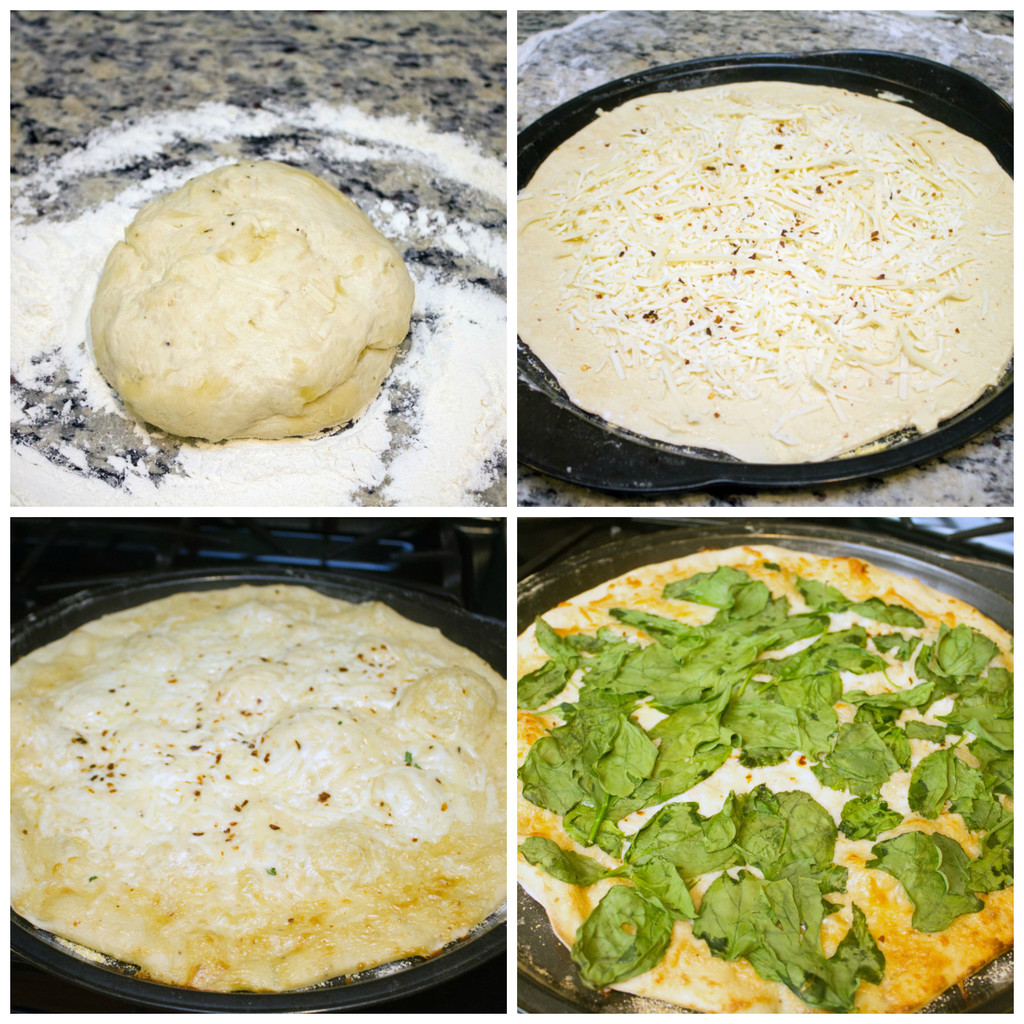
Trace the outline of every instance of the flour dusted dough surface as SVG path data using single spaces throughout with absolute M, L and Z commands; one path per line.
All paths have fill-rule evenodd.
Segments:
M 291 989 L 412 955 L 429 954 L 468 932 L 502 904 L 505 882 L 505 683 L 481 658 L 377 602 L 352 605 L 294 586 L 241 587 L 184 593 L 101 618 L 22 658 L 12 669 L 12 906 L 28 920 L 67 939 L 142 967 L 145 978 L 212 991 Z
M 604 113 L 553 151 L 519 196 L 519 334 L 579 407 L 649 438 L 722 451 L 751 462 L 804 462 L 849 453 L 907 427 L 926 432 L 995 385 L 1012 354 L 1012 182 L 984 146 L 900 104 L 837 89 L 782 82 L 752 83 L 641 96 Z
M 414 289 L 400 254 L 349 198 L 310 173 L 271 160 L 230 165 L 193 179 L 177 191 L 142 208 L 108 258 L 91 312 L 92 343 L 99 368 L 135 416 L 174 434 L 216 440 L 244 437 L 275 438 L 308 434 L 358 418 L 376 396 L 397 348 L 408 332 Z

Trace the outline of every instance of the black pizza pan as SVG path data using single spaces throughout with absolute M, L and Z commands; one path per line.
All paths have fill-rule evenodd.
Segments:
M 138 968 L 75 946 L 31 924 L 11 909 L 11 950 L 38 967 L 62 979 L 104 995 L 158 1009 L 189 1012 L 326 1012 L 386 1009 L 389 1002 L 408 996 L 422 996 L 424 1011 L 430 1011 L 430 988 L 455 979 L 503 954 L 506 947 L 506 909 L 502 905 L 466 937 L 451 943 L 433 956 L 410 958 L 304 989 L 277 993 L 213 993 L 135 978 Z M 96 618 L 183 591 L 213 589 L 244 584 L 261 585 L 287 584 L 308 586 L 330 597 L 357 603 L 379 599 L 411 620 L 437 628 L 450 640 L 475 652 L 504 677 L 507 645 L 505 623 L 469 612 L 447 597 L 331 573 L 284 569 L 254 570 L 240 568 L 235 571 L 148 574 L 137 581 L 84 590 L 20 621 L 12 629 L 12 661 Z
M 727 522 L 719 527 L 702 525 L 699 529 L 674 529 L 621 542 L 600 545 L 570 557 L 522 580 L 518 589 L 517 631 L 522 633 L 538 615 L 591 588 L 635 568 L 692 554 L 705 549 L 750 544 L 771 544 L 830 557 L 856 557 L 920 581 L 971 604 L 1008 631 L 1013 631 L 1013 569 L 995 562 L 937 551 L 925 546 L 888 537 L 790 520 L 757 519 Z M 565 946 L 556 937 L 542 908 L 521 887 L 517 887 L 518 1005 L 526 1013 L 681 1013 L 678 1006 L 617 991 L 604 995 L 582 986 Z M 964 983 L 945 992 L 926 1006 L 923 1013 L 1008 1012 L 1012 1010 L 1013 950 L 993 960 Z
M 545 366 L 520 339 L 518 346 L 518 450 L 521 463 L 562 481 L 613 493 L 651 495 L 711 488 L 805 487 L 878 476 L 914 465 L 955 448 L 1012 413 L 1012 364 L 974 403 L 923 435 L 915 431 L 893 434 L 872 452 L 814 462 L 784 464 L 743 462 L 720 452 L 656 441 L 610 423 L 575 406 Z M 904 104 L 984 144 L 1007 173 L 1013 174 L 1013 109 L 987 85 L 956 69 L 915 56 L 868 50 L 843 50 L 801 54 L 755 54 L 707 58 L 654 68 L 621 78 L 586 92 L 540 117 L 518 136 L 518 189 L 524 189 L 542 163 L 559 145 L 595 119 L 599 113 L 643 95 L 760 80 L 778 80 L 842 88 L 872 96 L 890 92 L 904 98 Z

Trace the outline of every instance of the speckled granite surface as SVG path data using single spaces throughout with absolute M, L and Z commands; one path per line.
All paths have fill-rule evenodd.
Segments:
M 192 11 L 137 13 L 132 11 L 64 12 L 16 12 L 12 17 L 12 170 L 24 174 L 42 157 L 63 152 L 69 141 L 109 122 L 162 110 L 176 110 L 213 100 L 250 108 L 272 99 L 295 104 L 313 100 L 337 100 L 377 115 L 403 114 L 424 118 L 439 131 L 461 130 L 496 156 L 505 156 L 506 73 L 504 12 L 437 12 L 426 16 L 410 12 L 344 12 Z
M 504 165 L 507 136 L 506 12 L 274 12 L 270 11 L 88 12 L 15 12 L 11 17 L 12 178 L 21 223 L 68 221 L 159 178 L 187 177 L 191 167 L 233 159 L 288 158 L 338 185 L 370 213 L 379 206 L 410 227 L 399 240 L 406 258 L 454 287 L 484 288 L 499 301 L 504 299 Z M 116 448 L 130 432 L 122 419 L 120 431 L 85 408 L 73 424 L 62 408 L 69 399 L 68 380 L 58 375 L 51 379 L 52 398 L 26 393 L 15 399 L 33 405 L 33 420 L 21 439 L 39 457 L 102 483 Z M 403 168 L 400 157 L 373 158 L 363 140 L 340 129 L 328 139 L 319 129 L 331 109 L 342 108 L 376 120 L 366 124 L 422 125 L 416 158 Z M 165 439 L 156 453 L 138 446 L 126 456 L 136 467 L 145 461 L 151 482 L 174 473 L 180 439 Z M 90 165 L 90 155 L 124 142 L 125 124 L 138 122 L 146 133 L 135 161 Z M 507 490 L 503 468 L 491 457 L 480 477 L 487 481 L 472 503 L 505 506 Z M 394 397 L 388 425 L 396 445 L 404 439 L 410 410 L 408 395 Z M 244 126 L 310 110 L 309 118 L 250 132 Z M 195 130 L 200 111 L 222 103 L 224 121 Z M 367 137 L 378 152 L 408 144 L 399 136 Z M 367 487 L 352 499 L 357 504 L 382 504 L 380 488 Z M 473 185 L 496 168 L 501 195 Z M 463 231 L 453 243 L 429 235 L 438 224 Z M 173 131 L 178 114 L 190 118 L 184 131 Z M 71 445 L 70 459 L 56 450 Z
M 914 54 L 951 65 L 982 80 L 1013 103 L 1013 15 L 990 12 L 905 13 L 845 11 L 801 12 L 724 12 L 521 12 L 518 17 L 518 126 L 520 130 L 550 109 L 605 82 L 649 67 L 709 56 L 748 52 L 804 52 L 840 48 L 877 49 Z M 905 508 L 935 506 L 1013 506 L 1013 434 L 1009 418 L 966 445 L 916 467 L 879 478 L 806 490 L 694 493 L 654 499 L 619 498 L 566 484 L 519 466 L 518 505 L 685 506 L 840 506 Z

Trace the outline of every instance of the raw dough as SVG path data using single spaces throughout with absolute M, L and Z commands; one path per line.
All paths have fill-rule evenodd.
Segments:
M 359 417 L 377 394 L 398 346 L 408 333 L 414 289 L 400 254 L 349 198 L 308 172 L 275 162 L 263 161 L 226 166 L 187 182 L 181 189 L 142 208 L 107 259 L 91 312 L 91 330 L 96 363 L 133 415 L 174 434 L 216 440 L 245 437 L 274 438 L 309 434 Z

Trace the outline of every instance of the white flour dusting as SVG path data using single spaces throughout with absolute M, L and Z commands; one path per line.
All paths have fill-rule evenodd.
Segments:
M 437 506 L 504 504 L 506 357 L 506 305 L 483 280 L 504 277 L 506 254 L 503 224 L 506 170 L 500 161 L 480 154 L 460 136 L 440 134 L 403 118 L 373 118 L 355 109 L 314 105 L 302 111 L 247 110 L 209 103 L 191 112 L 158 115 L 95 132 L 82 146 L 13 183 L 12 272 L 12 428 L 16 437 L 11 472 L 14 505 L 322 505 L 371 504 Z M 486 225 L 452 212 L 450 202 L 360 197 L 360 205 L 378 228 L 402 248 L 431 258 L 408 262 L 417 288 L 412 329 L 381 395 L 354 426 L 327 436 L 276 441 L 187 442 L 147 429 L 126 416 L 116 395 L 96 369 L 88 341 L 88 313 L 105 258 L 141 205 L 230 160 L 209 160 L 152 172 L 144 181 L 127 180 L 116 199 L 60 219 L 54 214 L 31 220 L 35 211 L 59 201 L 69 186 L 155 156 L 183 138 L 212 144 L 284 134 L 287 139 L 260 155 L 303 166 L 311 156 L 339 171 L 354 165 L 364 180 L 378 177 L 409 187 L 381 187 L 386 194 L 452 195 L 473 196 L 465 205 L 487 210 Z

